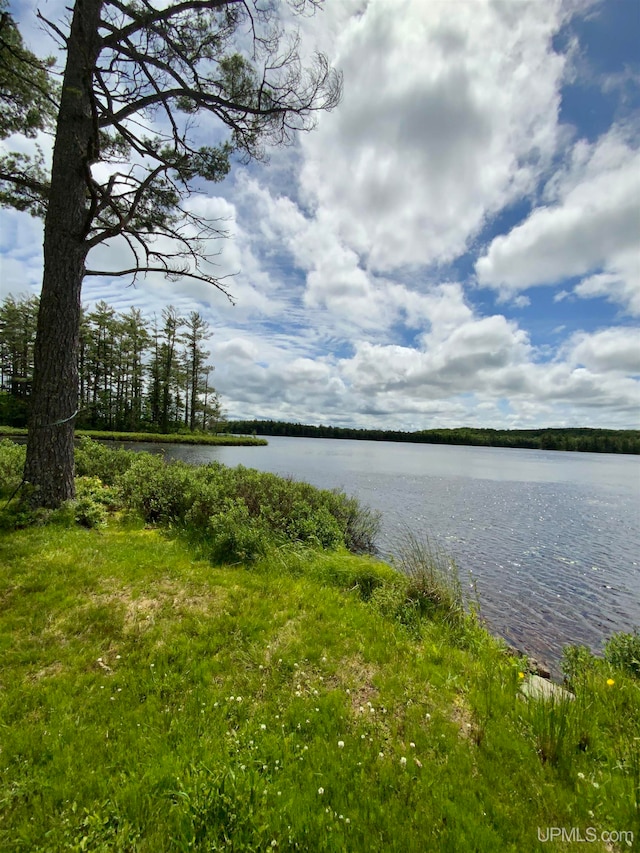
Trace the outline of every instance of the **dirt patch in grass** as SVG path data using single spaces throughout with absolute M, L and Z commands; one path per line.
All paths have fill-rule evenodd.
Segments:
M 463 696 L 459 695 L 454 698 L 452 710 L 450 717 L 451 721 L 458 727 L 460 737 L 466 740 L 471 739 L 476 740 L 477 734 L 473 716 L 471 711 L 466 704 Z
M 171 609 L 173 619 L 177 615 L 185 616 L 195 614 L 206 616 L 213 616 L 220 612 L 222 606 L 228 597 L 226 589 L 215 589 L 207 594 L 192 595 L 174 585 L 159 586 L 156 594 L 152 596 L 147 594 L 137 595 L 130 590 L 123 590 L 109 594 L 109 600 L 124 606 L 123 627 L 126 634 L 153 626 L 164 609 Z
M 105 585 L 114 587 L 107 591 L 97 592 L 84 597 L 81 605 L 71 613 L 67 612 L 59 618 L 51 621 L 46 633 L 56 636 L 62 643 L 76 624 L 84 622 L 93 609 L 98 608 L 111 610 L 113 614 L 113 624 L 121 626 L 122 632 L 126 635 L 143 633 L 153 627 L 158 620 L 165 617 L 171 620 L 196 614 L 200 616 L 212 617 L 220 613 L 228 597 L 227 589 L 215 587 L 205 593 L 195 594 L 175 583 L 167 581 L 161 581 L 151 590 L 146 589 L 142 591 L 124 587 L 115 580 Z
M 52 678 L 60 674 L 63 669 L 63 664 L 59 661 L 54 661 L 54 662 L 44 667 L 28 676 L 28 680 L 34 683 L 47 678 Z
M 326 686 L 331 689 L 337 689 L 348 692 L 351 708 L 355 715 L 363 712 L 359 709 L 364 708 L 368 711 L 375 702 L 379 692 L 373 683 L 373 679 L 379 670 L 371 664 L 363 662 L 358 656 L 341 660 L 339 673 L 328 677 L 325 681 Z

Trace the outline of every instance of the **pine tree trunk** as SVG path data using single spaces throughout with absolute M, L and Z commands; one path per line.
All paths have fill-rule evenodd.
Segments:
M 32 499 L 38 506 L 55 507 L 74 496 L 74 424 L 78 401 L 77 355 L 81 314 L 81 289 L 85 268 L 88 207 L 87 174 L 95 154 L 97 130 L 93 115 L 91 95 L 93 70 L 100 50 L 99 25 L 102 0 L 76 0 L 68 44 L 67 59 L 58 118 L 51 175 L 51 183 L 44 237 L 44 270 L 35 349 L 34 375 L 24 480 L 36 487 Z

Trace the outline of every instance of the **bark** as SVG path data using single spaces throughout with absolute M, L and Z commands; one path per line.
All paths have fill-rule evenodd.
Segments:
M 85 270 L 89 208 L 87 180 L 91 164 L 97 156 L 97 129 L 92 100 L 92 78 L 100 47 L 99 25 L 102 0 L 77 0 L 67 47 L 67 61 L 59 110 L 51 175 L 51 185 L 44 233 L 44 270 L 34 358 L 34 379 L 24 480 L 36 488 L 31 499 L 39 506 L 54 507 L 75 496 L 73 444 L 75 416 L 78 404 L 77 356 L 81 315 L 81 288 Z

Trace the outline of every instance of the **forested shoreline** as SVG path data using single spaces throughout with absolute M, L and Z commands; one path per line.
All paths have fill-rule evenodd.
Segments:
M 99 302 L 92 311 L 83 311 L 78 361 L 79 398 L 76 428 L 83 429 L 128 432 L 174 433 L 179 432 L 227 432 L 233 434 L 246 434 L 501 447 L 607 453 L 640 454 L 640 430 L 557 428 L 511 430 L 468 427 L 411 431 L 341 427 L 268 420 L 224 420 L 219 398 L 210 380 L 214 368 L 206 362 L 210 354 L 205 345 L 211 334 L 209 325 L 197 311 L 182 318 L 172 305 L 164 309 L 160 317 L 145 318 L 136 307 L 119 313 L 105 302 Z M 33 372 L 33 359 L 38 307 L 38 297 L 7 297 L 0 305 L 0 424 L 15 427 L 26 427 Z
M 377 429 L 357 429 L 344 427 L 320 426 L 269 420 L 240 420 L 225 423 L 225 430 L 231 433 L 282 436 L 440 444 L 502 447 L 608 453 L 640 454 L 640 430 L 626 430 L 575 428 L 553 428 L 522 430 L 502 430 L 487 428 L 463 428 L 423 430 L 411 432 Z
M 78 355 L 79 395 L 76 428 L 139 432 L 216 431 L 221 419 L 220 401 L 210 380 L 214 368 L 206 362 L 210 354 L 205 343 L 211 336 L 209 325 L 198 312 L 193 311 L 186 317 L 181 317 L 172 305 L 164 309 L 160 317 L 145 318 L 139 309 L 133 308 L 120 313 L 101 300 L 92 311 L 83 310 Z M 26 425 L 33 378 L 34 350 L 39 300 L 36 296 L 16 298 L 9 295 L 0 305 L 0 423 L 20 428 Z

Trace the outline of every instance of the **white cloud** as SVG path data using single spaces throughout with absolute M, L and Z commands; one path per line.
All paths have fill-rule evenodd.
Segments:
M 603 271 L 584 280 L 575 289 L 576 294 L 583 297 L 603 295 L 622 304 L 632 313 L 640 313 L 640 256 L 638 238 L 640 219 L 640 149 L 631 147 L 620 129 L 614 128 L 592 145 L 581 141 L 574 147 L 569 164 L 550 181 L 546 193 L 547 205 L 536 208 L 526 220 L 506 234 L 495 238 L 484 255 L 475 263 L 479 283 L 509 292 L 524 290 L 533 285 L 558 283 L 568 278 Z
M 122 278 L 86 280 L 84 302 L 102 298 L 122 311 L 135 304 L 148 316 L 171 303 L 182 313 L 199 309 L 211 323 L 214 379 L 229 415 L 408 429 L 441 426 L 629 425 L 635 423 L 640 403 L 634 330 L 615 328 L 575 333 L 582 298 L 604 296 L 640 314 L 637 238 L 633 220 L 640 161 L 632 138 L 616 127 L 595 143 L 580 141 L 570 147 L 565 164 L 549 177 L 572 132 L 558 125 L 561 90 L 572 57 L 554 52 L 553 35 L 583 0 L 475 0 L 463 3 L 416 0 L 329 0 L 323 13 L 301 21 L 304 54 L 323 48 L 345 73 L 345 100 L 333 114 L 319 116 L 318 132 L 300 138 L 294 148 L 275 152 L 271 169 L 237 167 L 228 180 L 186 203 L 195 211 L 219 222 L 230 238 L 212 244 L 212 273 L 224 277 L 237 303 L 234 307 L 208 285 L 150 276 L 133 290 Z M 445 264 L 469 252 L 465 265 L 477 255 L 476 237 L 508 205 L 537 198 L 537 206 L 522 224 L 492 241 L 477 267 L 478 278 L 535 319 L 536 297 L 523 292 L 536 283 L 562 284 L 555 301 L 571 298 L 576 311 L 568 331 L 549 316 L 553 337 L 534 347 L 526 326 L 506 318 L 495 305 L 473 299 L 478 295 Z M 17 292 L 40 284 L 41 224 L 13 212 L 2 211 L 3 285 Z M 128 266 L 131 258 L 116 240 L 92 255 L 91 265 Z M 581 279 L 571 292 L 563 278 Z
M 640 328 L 617 327 L 605 329 L 592 334 L 581 333 L 574 335 L 567 345 L 568 359 L 572 364 L 579 365 L 598 372 L 627 373 L 633 375 L 640 376 Z
M 499 314 L 479 319 L 475 318 L 461 324 L 449 334 L 443 334 L 441 329 L 436 329 L 424 336 L 424 347 L 421 351 L 411 347 L 395 345 L 378 345 L 365 341 L 358 344 L 354 357 L 343 362 L 343 371 L 356 390 L 383 392 L 390 390 L 402 391 L 408 396 L 426 399 L 434 399 L 489 389 L 492 383 L 492 377 L 496 371 L 525 361 L 530 350 L 526 334 Z
M 517 14 L 512 3 L 426 3 L 421 0 L 371 0 L 364 14 L 346 23 L 336 45 L 336 61 L 345 73 L 345 96 L 339 110 L 321 117 L 318 131 L 302 140 L 305 159 L 300 179 L 307 198 L 320 211 L 329 210 L 336 233 L 374 269 L 388 271 L 399 265 L 449 260 L 464 252 L 487 216 L 534 187 L 535 179 L 556 148 L 559 87 L 565 60 L 552 51 L 551 38 L 561 21 L 561 4 L 552 0 L 517 4 Z
M 617 272 L 595 274 L 584 279 L 573 288 L 576 295 L 584 298 L 603 297 L 612 302 L 622 305 L 631 316 L 640 316 L 640 247 L 637 253 L 625 253 L 618 256 L 611 266 Z
M 1 210 L 0 215 L 0 296 L 39 293 L 42 281 L 42 254 L 43 229 L 41 221 L 13 210 Z

